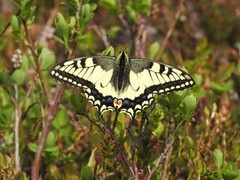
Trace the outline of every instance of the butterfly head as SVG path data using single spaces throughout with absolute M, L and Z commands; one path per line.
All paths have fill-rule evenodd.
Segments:
M 123 50 L 119 53 L 119 54 L 117 58 L 117 61 L 120 63 L 124 63 L 125 64 L 129 62 L 129 58 L 127 52 Z

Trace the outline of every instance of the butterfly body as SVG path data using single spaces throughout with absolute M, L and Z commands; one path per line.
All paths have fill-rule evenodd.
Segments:
M 149 60 L 133 58 L 129 58 L 125 51 L 121 51 L 118 57 L 103 56 L 83 57 L 65 61 L 53 68 L 51 72 L 52 77 L 60 81 L 75 87 L 83 89 L 84 92 L 87 98 L 94 106 L 98 108 L 100 114 L 108 110 L 117 110 L 121 112 L 126 112 L 131 117 L 144 108 L 150 105 L 153 100 L 153 94 L 162 94 L 185 89 L 194 85 L 195 84 L 190 75 L 183 71 L 166 64 L 154 62 Z

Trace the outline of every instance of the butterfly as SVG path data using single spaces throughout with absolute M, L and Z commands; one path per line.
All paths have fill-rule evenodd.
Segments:
M 115 110 L 118 112 L 126 112 L 131 118 L 135 116 L 135 114 L 141 111 L 146 107 L 150 105 L 154 99 L 153 94 L 165 94 L 174 91 L 179 91 L 194 86 L 195 82 L 189 74 L 184 71 L 166 64 L 145 59 L 135 58 L 129 58 L 126 51 L 121 51 L 118 57 L 107 56 L 103 56 L 81 57 L 65 61 L 56 66 L 51 70 L 50 75 L 57 80 L 79 89 L 82 89 L 86 97 L 98 110 L 99 115 L 108 110 Z

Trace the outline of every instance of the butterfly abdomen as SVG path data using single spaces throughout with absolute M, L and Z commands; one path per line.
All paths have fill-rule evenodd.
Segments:
M 125 91 L 124 90 L 129 83 L 129 72 L 130 72 L 128 56 L 126 56 L 126 54 L 123 50 L 118 57 L 116 63 L 114 73 L 114 77 L 113 82 L 115 89 L 119 92 Z

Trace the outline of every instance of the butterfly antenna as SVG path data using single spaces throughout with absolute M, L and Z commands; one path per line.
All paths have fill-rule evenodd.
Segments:
M 119 47 L 122 49 L 121 45 L 119 45 L 119 43 L 115 40 L 108 34 L 106 34 L 106 35 L 108 39 L 108 40 L 113 47 L 121 46 Z
M 128 42 L 126 46 L 124 46 L 126 47 L 122 49 L 126 51 L 126 49 L 130 48 L 131 45 L 132 47 L 132 43 L 137 44 L 136 42 L 137 42 L 142 39 L 142 35 L 138 36 L 134 41 L 135 42 Z

